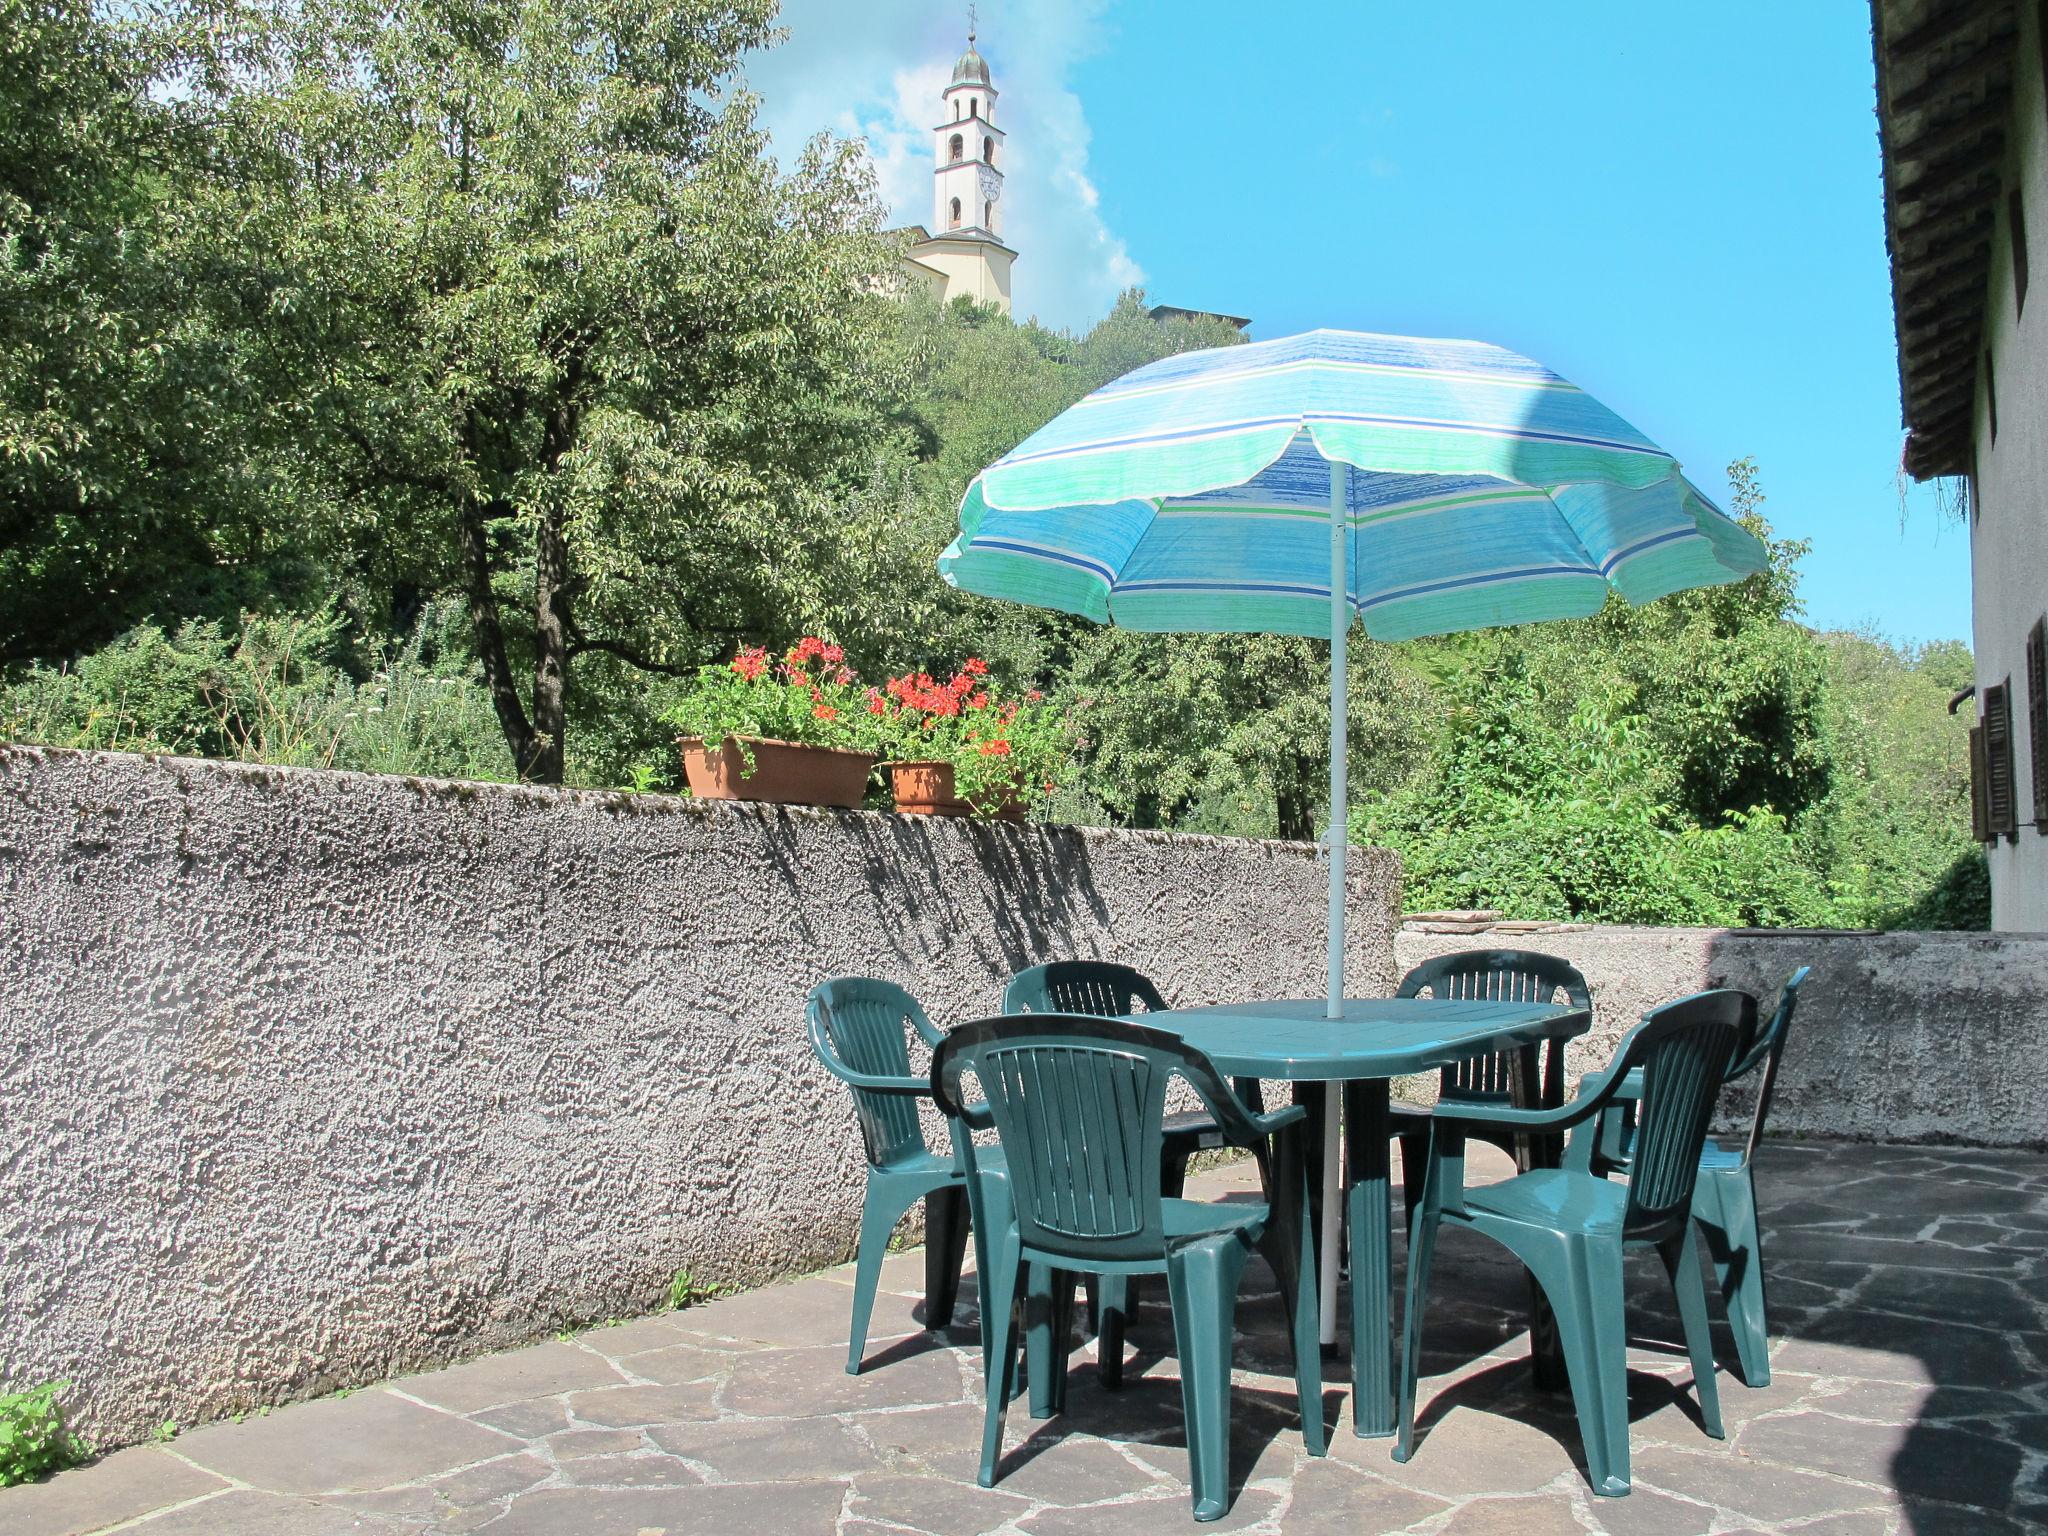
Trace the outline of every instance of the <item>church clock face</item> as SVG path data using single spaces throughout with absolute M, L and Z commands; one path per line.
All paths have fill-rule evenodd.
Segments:
M 984 203 L 994 202 L 999 196 L 1001 187 L 1001 177 L 992 169 L 985 165 L 978 167 L 977 178 L 977 191 L 979 199 Z

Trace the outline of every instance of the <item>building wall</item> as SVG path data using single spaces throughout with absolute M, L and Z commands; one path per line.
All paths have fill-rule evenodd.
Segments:
M 1567 1050 L 1571 1078 L 1607 1064 L 1619 1039 L 1654 1006 L 1710 987 L 1737 986 L 1773 1005 L 1784 980 L 1802 964 L 1814 968 L 1800 995 L 1768 1124 L 1773 1134 L 2036 1147 L 2048 1141 L 2048 934 L 1870 933 L 1522 924 L 1410 919 L 1396 936 L 1396 959 L 1403 972 L 1433 956 L 1465 949 L 1518 948 L 1565 957 L 1585 974 L 1596 1004 L 1594 1028 Z M 1747 1124 L 1748 1100 L 1736 1093 L 1722 1106 L 1731 1123 Z
M 847 1094 L 811 1058 L 801 1015 L 807 989 L 831 973 L 872 973 L 907 985 L 942 1024 L 995 1012 L 1008 975 L 1051 956 L 1104 956 L 1140 965 L 1178 1002 L 1322 993 L 1326 872 L 1304 845 L 812 811 L 0 747 L 0 1382 L 71 1379 L 83 1431 L 103 1444 L 462 1357 L 655 1304 L 682 1267 L 701 1280 L 748 1282 L 845 1259 L 854 1244 L 864 1164 Z M 1390 991 L 1397 861 L 1368 851 L 1351 866 L 1351 990 Z
M 1010 313 L 1012 255 L 1008 250 L 977 240 L 923 242 L 910 250 L 915 260 L 945 274 L 944 300 L 965 296 L 981 304 L 993 304 L 1004 313 Z
M 2020 6 L 2006 187 L 2021 189 L 2031 276 L 2023 312 L 2016 301 L 2012 247 L 2004 198 L 1998 206 L 1985 318 L 1985 340 L 1996 384 L 1987 390 L 1980 366 L 1975 435 L 1977 478 L 1971 527 L 1974 601 L 1974 645 L 1979 686 L 2012 680 L 2015 776 L 2020 827 L 2016 841 L 2002 839 L 1988 850 L 1995 930 L 2048 933 L 2048 807 L 2032 803 L 2031 755 L 2048 751 L 2048 742 L 2034 742 L 2027 718 L 2025 640 L 2030 627 L 2048 611 L 2048 100 L 2041 73 L 2037 6 Z M 1998 431 L 1993 439 L 1989 417 L 1995 391 Z

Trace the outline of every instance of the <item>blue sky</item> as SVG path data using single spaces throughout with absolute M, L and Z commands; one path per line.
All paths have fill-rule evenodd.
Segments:
M 1084 327 L 1124 283 L 1141 282 L 1154 300 L 1253 316 L 1255 336 L 1326 326 L 1486 339 L 1534 356 L 1596 394 L 1678 456 L 1710 494 L 1725 490 L 1723 465 L 1754 454 L 1777 530 L 1814 543 L 1801 569 L 1809 621 L 1826 628 L 1868 624 L 1905 640 L 1969 637 L 1967 536 L 1922 486 L 1900 491 L 1898 401 L 1872 92 L 1868 5 L 1853 0 L 1675 6 L 1635 3 L 1265 4 L 1226 0 L 983 0 L 980 43 L 995 73 L 1011 154 L 1008 224 L 1018 312 Z M 817 126 L 869 136 L 883 192 L 904 222 L 928 218 L 929 109 L 961 40 L 963 8 L 911 0 L 793 0 L 784 9 L 792 40 L 749 70 L 779 143 Z

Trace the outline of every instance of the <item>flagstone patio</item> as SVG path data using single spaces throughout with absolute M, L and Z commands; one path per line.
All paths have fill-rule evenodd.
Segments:
M 1720 1380 L 1729 1439 L 1712 1441 L 1698 1427 L 1674 1317 L 1653 1260 L 1632 1270 L 1633 1496 L 1597 1501 L 1586 1490 L 1569 1402 L 1528 1386 L 1521 1275 L 1484 1241 L 1449 1232 L 1439 1247 L 1416 1458 L 1396 1466 L 1386 1442 L 1351 1435 L 1342 1365 L 1330 1366 L 1324 1405 L 1336 1426 L 1329 1459 L 1306 1458 L 1294 1418 L 1277 1297 L 1255 1269 L 1241 1310 L 1233 1474 L 1243 1481 L 1220 1531 L 1658 1534 L 1806 1531 L 1816 1536 L 1995 1536 L 2048 1527 L 2048 1156 L 1793 1142 L 1766 1147 L 1761 1172 L 1774 1310 L 1773 1383 L 1750 1391 L 1725 1366 Z M 273 1536 L 421 1532 L 611 1536 L 1026 1533 L 1042 1536 L 1193 1530 L 1169 1321 L 1156 1303 L 1132 1327 L 1124 1391 L 1110 1395 L 1096 1383 L 1091 1343 L 1077 1342 L 1066 1415 L 1036 1424 L 1013 1407 L 1003 1478 L 993 1491 L 973 1484 L 981 1399 L 971 1303 L 943 1338 L 918 1327 L 921 1254 L 891 1258 L 863 1376 L 843 1374 L 850 1269 L 631 1322 L 120 1451 L 36 1486 L 0 1492 L 0 1529 L 19 1536 L 122 1529 L 159 1536 Z M 1203 1174 L 1190 1193 L 1222 1199 L 1251 1186 L 1248 1162 Z

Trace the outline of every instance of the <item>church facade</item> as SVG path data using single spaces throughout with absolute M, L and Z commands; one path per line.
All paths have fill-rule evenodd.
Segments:
M 962 296 L 1007 313 L 1011 310 L 1011 269 L 1017 253 L 1002 240 L 1004 132 L 995 122 L 996 95 L 987 63 L 976 49 L 971 30 L 967 48 L 954 66 L 951 81 L 941 94 L 941 121 L 933 128 L 935 159 L 932 223 L 898 232 L 909 237 L 904 254 L 906 285 L 923 285 L 945 302 Z

